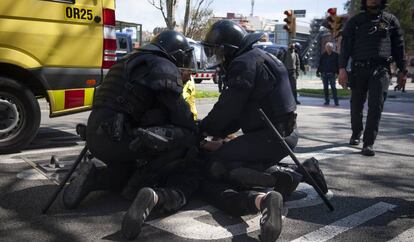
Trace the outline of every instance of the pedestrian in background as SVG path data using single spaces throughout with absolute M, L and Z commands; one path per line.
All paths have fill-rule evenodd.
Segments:
M 289 79 L 293 95 L 294 95 L 295 100 L 296 104 L 302 104 L 298 101 L 297 96 L 297 79 L 299 75 L 300 65 L 300 59 L 298 54 L 295 49 L 295 44 L 291 43 L 289 46 L 288 50 L 287 50 L 282 58 L 282 61 L 288 71 Z
M 322 79 L 323 83 L 325 99 L 324 105 L 330 105 L 329 86 L 331 86 L 332 94 L 334 102 L 337 107 L 339 104 L 337 95 L 336 82 L 337 75 L 339 74 L 339 55 L 333 50 L 333 46 L 332 42 L 327 42 L 325 45 L 325 52 L 321 55 L 319 65 L 317 70 L 316 75 Z
M 339 84 L 346 88 L 348 85 L 348 75 L 345 69 L 350 57 L 352 58 L 352 69 L 350 75 L 349 85 L 352 91 L 351 98 L 351 115 L 352 135 L 350 139 L 350 145 L 359 145 L 363 127 L 363 108 L 369 92 L 368 103 L 368 112 L 365 130 L 363 137 L 363 148 L 361 154 L 367 156 L 375 156 L 373 145 L 378 132 L 379 124 L 390 81 L 390 63 L 393 59 L 400 71 L 398 80 L 401 84 L 406 81 L 407 75 L 403 35 L 398 19 L 393 15 L 384 11 L 387 1 L 385 0 L 361 0 L 361 6 L 362 12 L 351 18 L 346 25 L 343 31 L 343 36 L 341 44 L 341 51 L 339 63 Z

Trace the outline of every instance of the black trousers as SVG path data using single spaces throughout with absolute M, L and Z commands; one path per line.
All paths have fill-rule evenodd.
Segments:
M 295 99 L 295 101 L 299 101 L 297 99 L 297 75 L 296 70 L 288 70 L 289 79 L 293 95 Z
M 365 130 L 363 136 L 364 145 L 373 145 L 375 141 L 379 129 L 379 125 L 384 104 L 387 96 L 387 92 L 390 82 L 390 78 L 387 66 L 383 65 L 359 66 L 354 64 L 352 68 L 350 86 L 352 91 L 351 98 L 351 122 L 353 137 L 360 137 L 364 129 L 363 126 L 363 108 L 368 96 L 368 111 Z
M 202 185 L 202 191 L 205 199 L 218 208 L 234 216 L 241 216 L 256 213 L 257 209 L 254 202 L 256 197 L 260 191 L 248 190 L 243 190 L 231 184 L 226 180 L 229 172 L 233 169 L 241 167 L 246 167 L 258 170 L 263 171 L 279 163 L 279 161 L 288 155 L 280 143 L 269 130 L 262 130 L 256 132 L 250 133 L 240 136 L 233 140 L 225 144 L 218 150 L 212 153 L 209 158 L 210 162 L 207 170 L 209 179 L 205 180 Z M 295 129 L 285 140 L 292 149 L 297 145 L 298 139 L 297 132 Z
M 171 162 L 179 159 L 183 159 L 187 153 L 188 148 L 185 147 L 159 154 L 151 152 L 133 151 L 128 146 L 135 137 L 124 129 L 120 140 L 115 140 L 102 125 L 105 121 L 111 125 L 117 112 L 109 109 L 101 108 L 92 111 L 88 120 L 87 129 L 87 142 L 89 150 L 91 154 L 106 164 L 108 168 L 98 170 L 96 178 L 97 189 L 112 190 L 119 191 L 128 185 L 134 187 L 138 190 L 143 185 L 153 185 L 154 182 L 140 184 L 140 175 L 144 175 L 148 177 L 148 170 L 146 170 L 147 165 L 140 167 L 140 163 L 145 162 Z

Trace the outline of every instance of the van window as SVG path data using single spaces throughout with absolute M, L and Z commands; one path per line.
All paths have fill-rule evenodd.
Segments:
M 118 49 L 124 50 L 128 49 L 127 38 L 118 38 Z

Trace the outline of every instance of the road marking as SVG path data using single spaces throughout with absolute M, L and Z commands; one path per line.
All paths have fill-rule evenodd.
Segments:
M 147 222 L 150 225 L 157 228 L 174 234 L 183 238 L 198 240 L 214 240 L 227 238 L 256 231 L 260 229 L 260 213 L 252 218 L 245 220 L 243 217 L 243 222 L 225 226 L 216 226 L 199 221 L 197 218 L 207 215 L 211 217 L 212 213 L 221 212 L 217 209 L 208 205 L 196 209 L 180 212 L 165 218 L 158 219 Z M 283 209 L 283 217 L 284 219 L 287 213 L 287 209 Z
M 304 183 L 300 183 L 298 187 L 295 191 L 296 192 L 305 193 L 307 194 L 304 198 L 296 200 L 291 201 L 287 201 L 284 205 L 286 208 L 291 209 L 302 208 L 306 207 L 315 206 L 323 203 L 323 201 L 319 196 L 313 187 L 308 184 Z M 333 193 L 329 190 L 326 196 L 329 200 L 333 197 Z
M 29 170 L 25 170 L 17 174 L 17 176 L 19 179 L 26 180 L 45 180 L 49 179 L 40 173 L 35 169 L 27 169 Z
M 25 163 L 25 160 L 20 158 L 1 158 L 0 156 L 0 164 L 14 164 Z
M 352 154 L 353 153 L 358 152 L 361 150 L 355 148 L 344 146 L 339 146 L 341 147 L 336 147 L 320 150 L 315 152 L 303 153 L 296 153 L 296 157 L 299 159 L 307 159 L 313 157 L 314 157 L 319 160 L 334 158 L 348 154 Z M 291 160 L 289 156 L 284 158 L 281 162 L 287 162 Z
M 378 216 L 383 214 L 392 209 L 396 207 L 396 205 L 391 204 L 383 202 L 380 202 L 368 208 L 344 218 L 337 221 L 329 225 L 323 227 L 317 230 L 307 234 L 292 241 L 293 242 L 310 242 L 308 241 L 317 242 L 323 242 L 333 238 L 338 235 L 342 233 L 366 222 Z
M 39 154 L 48 153 L 57 153 L 69 151 L 80 151 L 83 149 L 83 145 L 81 145 L 79 146 L 70 147 L 56 148 L 43 149 L 33 150 L 23 151 L 23 152 L 0 156 L 0 159 L 5 158 L 9 158 L 23 156 Z
M 396 237 L 388 241 L 389 242 L 410 242 L 414 241 L 414 227 L 413 227 L 409 229 L 400 234 Z

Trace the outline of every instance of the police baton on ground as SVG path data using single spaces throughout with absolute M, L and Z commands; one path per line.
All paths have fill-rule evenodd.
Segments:
M 302 170 L 303 174 L 310 182 L 313 187 L 314 188 L 330 211 L 334 211 L 334 208 L 330 202 L 323 193 L 312 177 L 310 175 L 299 161 L 293 152 L 280 134 L 278 130 L 277 130 L 264 112 L 260 107 L 258 110 L 262 118 L 277 137 L 279 141 L 283 144 L 283 146 L 289 154 L 292 159 L 297 166 L 298 166 L 300 170 Z
M 70 170 L 67 174 L 63 180 L 59 185 L 59 186 L 55 191 L 44 208 L 42 210 L 42 214 L 45 214 L 56 199 L 58 195 L 62 190 L 66 183 L 67 183 L 71 176 L 74 172 L 79 164 L 85 156 L 88 149 L 86 144 L 72 166 Z

